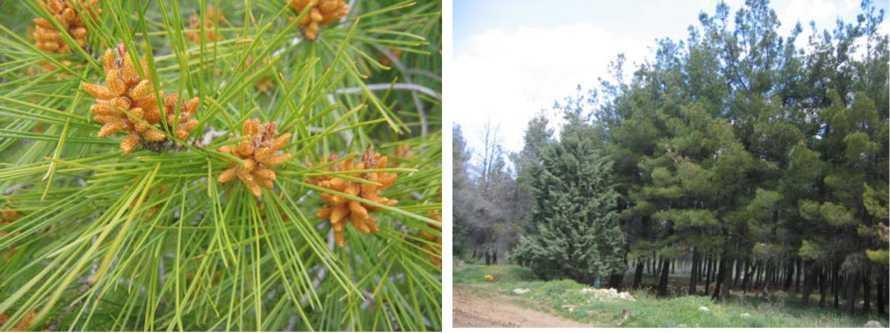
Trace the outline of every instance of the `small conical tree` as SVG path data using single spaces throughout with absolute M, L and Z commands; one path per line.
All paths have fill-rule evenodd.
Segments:
M 618 193 L 613 189 L 612 162 L 599 145 L 595 129 L 587 123 L 577 112 L 567 112 L 567 123 L 562 129 L 559 142 L 552 143 L 542 148 L 540 174 L 533 182 L 535 207 L 532 217 L 536 232 L 522 237 L 514 253 L 514 259 L 533 270 L 538 275 L 545 278 L 567 277 L 580 282 L 589 283 L 607 278 L 624 270 L 624 237 L 619 225 L 619 217 L 616 208 Z

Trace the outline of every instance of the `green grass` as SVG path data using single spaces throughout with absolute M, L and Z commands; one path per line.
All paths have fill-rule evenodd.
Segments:
M 888 318 L 881 318 L 876 314 L 851 316 L 832 309 L 824 309 L 813 306 L 804 307 L 796 304 L 794 299 L 769 302 L 754 298 L 736 299 L 721 304 L 713 302 L 710 298 L 701 296 L 686 296 L 664 299 L 659 299 L 645 291 L 630 291 L 637 301 L 631 302 L 622 300 L 602 301 L 579 291 L 586 286 L 571 280 L 540 281 L 528 269 L 513 265 L 486 266 L 482 265 L 466 265 L 455 269 L 453 282 L 483 295 L 488 294 L 512 295 L 523 305 L 554 313 L 566 318 L 595 326 L 614 327 L 620 324 L 623 310 L 629 310 L 632 316 L 620 327 L 861 327 L 869 320 L 879 320 L 885 328 L 888 323 Z M 511 293 L 514 288 L 529 288 L 530 292 L 518 296 Z M 486 282 L 483 278 L 487 273 L 496 276 L 496 282 Z M 711 311 L 705 312 L 698 309 L 705 306 Z

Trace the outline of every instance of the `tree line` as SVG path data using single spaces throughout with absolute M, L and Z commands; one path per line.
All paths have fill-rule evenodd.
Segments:
M 468 150 L 457 127 L 454 134 L 455 254 L 473 257 L 472 249 L 491 248 L 491 242 L 501 242 L 512 260 L 528 267 L 544 278 L 569 277 L 579 281 L 640 288 L 646 272 L 656 276 L 655 292 L 659 295 L 704 294 L 723 300 L 731 291 L 778 290 L 797 293 L 803 302 L 886 313 L 888 292 L 888 140 L 888 36 L 879 30 L 884 12 L 865 0 L 854 22 L 838 21 L 832 30 L 820 30 L 811 22 L 807 39 L 803 40 L 804 25 L 796 24 L 785 37 L 779 32 L 780 22 L 767 0 L 750 0 L 733 14 L 728 6 L 720 3 L 712 14 L 700 13 L 698 26 L 690 26 L 686 40 L 658 39 L 654 57 L 636 65 L 626 80 L 622 55 L 610 65 L 611 78 L 600 80 L 600 85 L 556 105 L 566 118 L 557 136 L 543 115 L 528 122 L 523 151 L 512 155 L 509 167 L 495 156 L 487 174 L 506 174 L 486 181 L 506 185 L 497 200 L 474 200 L 471 195 L 487 196 L 486 191 L 474 191 L 482 179 L 469 172 Z M 688 275 L 688 285 L 680 290 L 669 287 L 669 275 L 678 270 Z M 488 222 L 489 213 L 503 210 L 496 225 Z M 516 230 L 520 237 L 498 234 L 504 230 Z

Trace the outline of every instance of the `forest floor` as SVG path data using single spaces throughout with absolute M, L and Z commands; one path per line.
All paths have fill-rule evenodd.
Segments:
M 762 299 L 752 296 L 735 298 L 721 303 L 704 296 L 684 296 L 658 299 L 645 290 L 632 290 L 633 301 L 621 299 L 599 299 L 593 294 L 581 291 L 588 286 L 569 280 L 542 281 L 538 279 L 527 269 L 513 265 L 463 265 L 454 269 L 454 313 L 455 327 L 578 327 L 584 325 L 602 327 L 863 327 L 867 321 L 874 320 L 887 327 L 888 319 L 877 314 L 861 315 L 851 315 L 829 308 L 820 308 L 816 306 L 802 306 L 792 297 L 781 299 Z M 483 280 L 486 274 L 494 276 L 496 281 L 490 282 Z M 553 321 L 538 322 L 548 317 Z

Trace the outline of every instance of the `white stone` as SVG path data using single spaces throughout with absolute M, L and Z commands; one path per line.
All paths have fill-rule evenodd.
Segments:
M 583 294 L 593 294 L 596 299 L 601 300 L 619 299 L 624 300 L 631 301 L 635 301 L 635 299 L 630 293 L 626 292 L 619 292 L 613 288 L 605 289 L 587 288 L 583 288 L 579 291 Z

